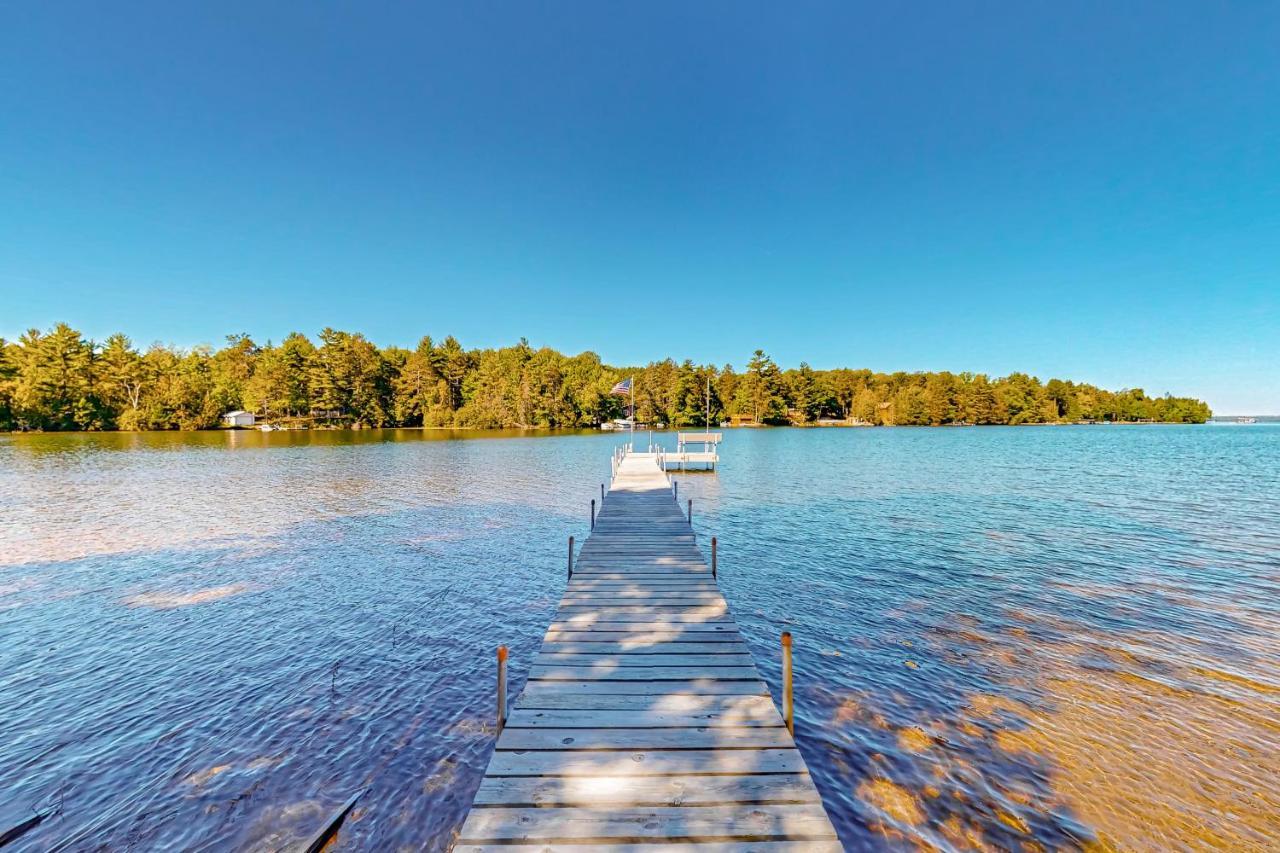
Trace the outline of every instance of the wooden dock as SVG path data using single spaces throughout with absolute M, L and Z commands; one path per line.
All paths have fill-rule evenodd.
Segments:
M 654 454 L 631 454 L 622 459 L 591 536 L 582 546 L 563 600 L 505 726 L 454 849 L 460 853 L 605 850 L 632 853 L 749 851 L 837 851 L 842 850 L 806 767 L 759 673 Z

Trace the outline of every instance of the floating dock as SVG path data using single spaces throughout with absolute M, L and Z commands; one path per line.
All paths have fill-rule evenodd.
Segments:
M 495 751 L 454 849 L 458 853 L 599 850 L 631 853 L 753 851 L 833 853 L 842 849 L 804 762 L 751 657 L 655 453 L 615 456 L 615 476 L 590 535 L 572 567 L 567 590 L 530 670 L 528 681 L 500 732 Z

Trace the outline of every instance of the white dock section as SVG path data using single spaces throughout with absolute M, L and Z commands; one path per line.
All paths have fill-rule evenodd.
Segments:
M 725 851 L 839 851 L 841 847 L 805 765 L 770 696 L 654 455 L 633 454 L 623 459 L 592 533 L 581 549 L 563 600 L 506 725 L 454 849 L 463 853 L 537 851 L 612 851 L 706 853 Z

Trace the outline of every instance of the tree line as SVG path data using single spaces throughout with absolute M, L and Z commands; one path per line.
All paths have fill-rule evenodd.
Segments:
M 609 393 L 619 379 L 634 378 L 635 415 L 640 422 L 700 427 L 726 419 L 765 424 L 809 424 L 827 420 L 883 425 L 1010 424 L 1104 421 L 1204 422 L 1212 415 L 1205 402 L 1180 396 L 1149 397 L 1140 389 L 1113 391 L 1055 378 L 1045 382 L 1020 372 L 997 378 L 971 373 L 879 373 L 864 369 L 782 369 L 758 349 L 743 370 L 669 359 L 634 367 L 605 365 L 592 351 L 570 356 L 525 342 L 498 349 L 466 349 L 451 335 L 439 343 L 425 336 L 414 349 L 379 347 L 360 334 L 325 328 L 314 341 L 299 332 L 261 346 L 245 334 L 227 336 L 225 346 L 184 348 L 155 344 L 142 351 L 121 333 L 97 343 L 63 323 L 46 332 L 30 330 L 15 341 L 0 340 L 0 430 L 191 430 L 218 427 L 227 411 L 243 409 L 271 422 L 364 427 L 582 427 L 625 416 L 631 399 Z

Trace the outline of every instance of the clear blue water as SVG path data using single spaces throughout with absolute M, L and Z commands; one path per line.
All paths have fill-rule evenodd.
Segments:
M 461 823 L 492 746 L 493 648 L 511 646 L 515 690 L 564 588 L 565 538 L 587 534 L 589 502 L 607 477 L 611 435 L 469 436 L 435 432 L 0 436 L 0 832 L 44 808 L 58 813 L 19 840 L 17 849 L 279 849 L 306 839 L 351 793 L 368 786 L 336 849 L 446 849 Z M 797 636 L 797 737 L 838 829 L 849 849 L 1082 847 L 1274 847 L 1280 834 L 1280 466 L 1280 426 L 728 430 L 719 473 L 678 476 L 704 543 L 719 537 L 722 587 L 776 696 L 780 631 Z

